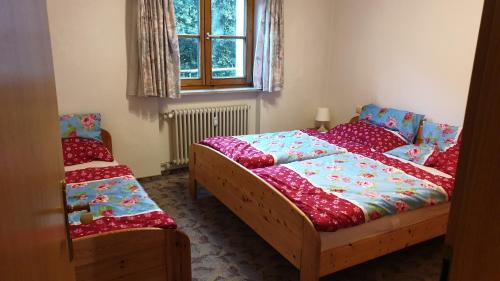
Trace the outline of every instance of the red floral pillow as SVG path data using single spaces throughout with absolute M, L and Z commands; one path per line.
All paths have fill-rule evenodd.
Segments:
M 102 142 L 93 139 L 79 138 L 66 138 L 62 140 L 62 144 L 64 164 L 65 166 L 69 166 L 78 164 L 87 163 L 93 161 L 105 161 L 110 162 L 114 160 L 112 155 Z
M 386 152 L 398 147 L 409 144 L 405 140 L 394 133 L 375 125 L 360 121 L 360 122 L 341 124 L 331 129 L 328 133 L 334 135 L 339 140 L 355 142 L 373 149 L 378 152 Z

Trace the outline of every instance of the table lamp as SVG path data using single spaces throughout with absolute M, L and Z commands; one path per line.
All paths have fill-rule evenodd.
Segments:
M 327 108 L 321 107 L 323 108 L 318 108 L 315 120 L 317 122 L 320 124 L 320 128 L 317 130 L 320 132 L 326 132 L 327 130 L 325 126 L 326 125 L 330 122 L 330 112 L 329 108 Z

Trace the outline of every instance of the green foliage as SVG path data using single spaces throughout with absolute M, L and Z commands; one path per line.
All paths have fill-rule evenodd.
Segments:
M 199 0 L 174 0 L 174 6 L 176 19 L 177 31 L 178 34 L 188 34 L 195 35 L 199 34 Z
M 236 35 L 236 0 L 212 0 L 212 33 L 218 35 Z M 233 70 L 217 71 L 216 69 L 223 68 L 234 68 L 236 65 L 236 41 L 233 39 L 212 39 L 212 62 L 214 70 L 213 77 L 229 77 L 234 76 L 236 72 Z M 177 34 L 184 34 L 199 35 L 199 0 L 174 0 L 177 29 Z M 195 78 L 199 77 L 199 72 L 192 72 L 187 70 L 195 70 L 199 68 L 199 39 L 189 38 L 180 38 L 179 43 L 181 54 L 181 62 L 182 78 Z

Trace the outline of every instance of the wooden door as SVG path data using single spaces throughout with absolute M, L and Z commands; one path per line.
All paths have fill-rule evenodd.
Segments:
M 45 0 L 0 0 L 0 237 L 0 280 L 11 281 L 31 281 L 35 280 L 68 281 L 74 280 L 74 273 L 69 261 L 64 219 L 62 194 L 60 181 L 63 177 L 63 171 L 60 140 L 58 128 L 58 114 L 46 6 Z
M 446 239 L 447 251 L 442 280 L 475 280 L 479 281 L 500 280 L 500 0 L 486 0 L 483 15 L 464 125 L 462 146 L 454 195 L 452 202 L 448 232 Z

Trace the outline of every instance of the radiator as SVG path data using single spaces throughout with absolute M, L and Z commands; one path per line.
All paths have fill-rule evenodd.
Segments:
M 169 120 L 171 140 L 170 143 L 171 161 L 166 163 L 168 168 L 187 165 L 189 160 L 189 146 L 206 138 L 217 136 L 230 136 L 248 134 L 248 119 L 250 106 L 246 105 L 236 105 L 234 106 L 208 107 L 204 108 L 180 109 L 165 113 L 165 119 Z

